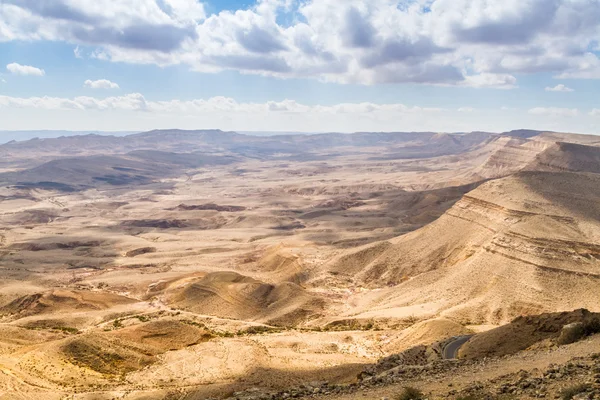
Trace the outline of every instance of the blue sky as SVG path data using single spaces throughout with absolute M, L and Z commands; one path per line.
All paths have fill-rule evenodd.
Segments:
M 482 0 L 302 0 L 219 1 L 175 0 L 58 0 L 51 2 L 32 0 L 10 0 L 0 3 L 0 116 L 3 129 L 142 130 L 158 128 L 311 131 L 406 131 L 413 130 L 454 131 L 485 130 L 499 131 L 524 127 L 590 133 L 600 133 L 600 3 L 596 0 L 532 0 L 493 2 Z

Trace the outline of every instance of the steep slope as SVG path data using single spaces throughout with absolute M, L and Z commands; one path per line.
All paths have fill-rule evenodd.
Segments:
M 557 171 L 567 170 L 574 171 L 598 172 L 598 168 L 590 168 L 582 163 L 588 162 L 597 163 L 600 140 L 597 136 L 522 130 L 509 132 L 495 136 L 483 145 L 479 151 L 486 157 L 478 168 L 474 169 L 473 174 L 476 179 L 486 179 L 503 177 L 522 170 Z M 570 167 L 558 165 L 560 163 L 568 163 Z
M 525 138 L 508 136 L 499 136 L 485 146 L 485 150 L 487 157 L 480 166 L 475 169 L 473 173 L 478 179 L 486 179 L 502 177 L 517 172 L 526 167 L 534 160 L 536 156 L 553 144 L 543 140 L 530 140 Z
M 438 220 L 421 229 L 390 241 L 391 246 L 381 246 L 382 251 L 375 258 L 372 253 L 355 279 L 356 284 L 374 287 L 397 286 L 368 294 L 360 299 L 361 316 L 406 316 L 416 312 L 457 318 L 467 323 L 502 323 L 522 314 L 568 310 L 583 307 L 596 311 L 600 309 L 600 293 L 597 289 L 600 279 L 600 175 L 587 173 L 525 172 L 487 183 L 467 194 Z M 331 269 L 340 269 L 340 265 L 334 264 Z
M 600 173 L 600 147 L 587 146 L 573 143 L 557 142 L 542 153 L 538 154 L 526 168 L 527 170 L 538 171 L 559 171 L 582 172 Z

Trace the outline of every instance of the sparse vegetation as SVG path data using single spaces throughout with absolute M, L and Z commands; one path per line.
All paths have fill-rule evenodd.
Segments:
M 589 385 L 585 384 L 579 384 L 563 389 L 560 394 L 561 395 L 561 399 L 566 400 L 570 400 L 578 394 L 586 392 L 590 387 Z
M 80 331 L 76 328 L 63 326 L 58 326 L 60 327 L 56 327 L 52 328 L 52 329 L 61 331 L 66 333 L 73 334 L 78 334 L 79 332 Z
M 23 328 L 30 330 L 53 330 L 62 332 L 70 334 L 79 334 L 80 332 L 77 328 L 65 326 L 47 326 L 41 325 L 43 326 L 26 326 Z
M 359 331 L 380 330 L 380 329 L 374 320 L 363 321 L 357 320 L 342 320 L 340 321 L 335 321 L 324 326 L 313 329 L 313 330 L 326 332 L 329 331 Z
M 422 391 L 416 388 L 412 387 L 405 387 L 401 393 L 394 397 L 394 400 L 420 400 L 424 399 L 424 395 Z
M 180 322 L 193 326 L 204 329 L 207 329 L 205 324 L 197 322 L 192 320 L 186 319 L 182 320 L 180 320 Z
M 150 317 L 146 315 L 137 315 L 133 317 L 136 318 L 141 322 L 146 322 L 150 321 Z
M 276 333 L 281 332 L 281 329 L 267 326 L 252 326 L 244 330 L 240 330 L 237 335 L 253 335 L 269 333 Z

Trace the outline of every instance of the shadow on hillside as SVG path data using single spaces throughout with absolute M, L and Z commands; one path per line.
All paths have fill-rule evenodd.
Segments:
M 78 275 L 102 270 L 113 264 L 116 258 L 120 256 L 113 241 L 98 236 L 72 235 L 57 235 L 53 236 L 38 237 L 6 244 L 0 248 L 0 279 L 26 280 L 44 278 L 49 278 L 52 273 L 64 274 L 66 273 L 76 280 Z
M 421 191 L 392 190 L 382 192 L 358 194 L 337 197 L 306 210 L 298 210 L 297 218 L 316 232 L 307 231 L 306 238 L 320 245 L 331 245 L 342 248 L 355 247 L 393 238 L 416 230 L 434 221 L 440 217 L 467 193 L 475 189 L 486 181 L 480 181 L 471 184 Z M 342 232 L 352 232 L 352 238 L 343 237 Z
M 363 371 L 368 364 L 346 364 L 338 366 L 323 368 L 316 367 L 315 369 L 308 371 L 286 371 L 278 369 L 266 368 L 256 368 L 250 371 L 246 375 L 241 377 L 235 382 L 227 384 L 207 385 L 194 389 L 187 393 L 184 398 L 187 400 L 197 400 L 209 398 L 226 398 L 231 397 L 233 393 L 251 389 L 258 389 L 262 391 L 276 393 L 282 391 L 287 391 L 294 388 L 298 388 L 304 385 L 311 384 L 315 385 L 327 382 L 332 385 L 337 384 L 348 384 L 356 382 L 358 374 Z
M 558 172 L 522 172 L 516 176 L 529 188 L 534 192 L 542 196 L 551 203 L 559 206 L 578 217 L 584 220 L 600 222 L 600 193 L 600 174 L 586 173 Z

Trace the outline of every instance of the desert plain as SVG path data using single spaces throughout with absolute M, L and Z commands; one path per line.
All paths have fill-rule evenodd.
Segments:
M 407 382 L 442 398 L 450 398 L 478 380 L 486 382 L 524 370 L 540 370 L 600 351 L 599 338 L 590 331 L 581 341 L 561 343 L 564 327 L 574 323 L 592 326 L 600 309 L 600 136 L 522 130 L 502 133 L 376 133 L 258 136 L 216 131 L 155 131 L 121 137 L 89 135 L 6 143 L 0 147 L 0 398 L 25 399 L 285 398 L 289 397 L 364 398 L 392 397 Z M 415 366 L 426 370 L 392 379 L 388 370 Z M 517 398 L 538 397 L 524 388 Z M 547 387 L 557 392 L 569 382 Z

